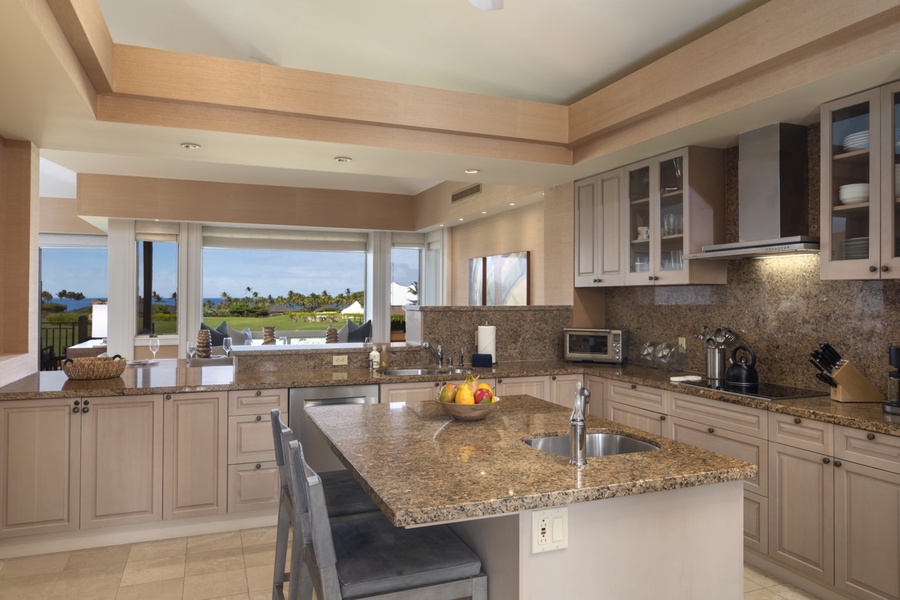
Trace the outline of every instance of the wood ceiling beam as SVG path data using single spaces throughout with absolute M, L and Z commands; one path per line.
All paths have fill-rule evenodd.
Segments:
M 97 93 L 107 93 L 113 90 L 114 67 L 113 56 L 114 44 L 99 6 L 96 0 L 46 0 L 49 6 Z

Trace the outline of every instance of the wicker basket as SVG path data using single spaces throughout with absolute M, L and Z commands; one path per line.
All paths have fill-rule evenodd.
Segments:
M 69 379 L 76 380 L 98 380 L 119 377 L 124 371 L 127 361 L 118 355 L 111 357 L 97 357 L 66 359 L 62 365 L 63 370 Z

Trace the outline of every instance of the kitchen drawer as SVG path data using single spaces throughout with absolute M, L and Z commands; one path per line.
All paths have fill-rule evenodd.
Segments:
M 228 466 L 228 512 L 231 513 L 254 510 L 269 509 L 274 513 L 278 508 L 280 489 L 280 479 L 279 470 L 275 461 L 260 462 Z
M 665 422 L 666 416 L 659 413 L 635 407 L 617 402 L 609 401 L 605 403 L 605 418 L 659 436 L 666 436 Z
M 287 413 L 288 407 L 288 393 L 286 389 L 268 389 L 264 390 L 237 390 L 228 392 L 228 412 L 229 416 L 244 415 L 268 414 L 274 407 L 280 409 L 282 413 Z
M 668 393 L 664 390 L 652 387 L 618 381 L 609 381 L 606 397 L 606 401 L 614 401 L 659 413 L 668 414 Z
M 797 448 L 803 449 L 827 455 L 833 455 L 833 425 L 831 424 L 791 415 L 769 412 L 769 440 Z
M 264 461 L 271 461 L 275 459 L 272 426 L 271 421 L 268 415 L 257 414 L 259 415 L 233 416 L 228 418 L 228 465 L 233 464 Z
M 768 498 L 764 496 L 745 490 L 744 495 L 744 522 L 743 526 L 745 547 L 750 548 L 764 554 L 768 552 Z
M 836 426 L 834 456 L 838 458 L 896 473 L 900 473 L 900 437 L 893 436 L 840 426 Z
M 764 496 L 768 495 L 768 444 L 766 440 L 743 434 L 713 427 L 700 423 L 676 417 L 669 417 L 669 437 L 675 440 L 757 465 L 758 471 L 755 476 L 744 481 L 745 490 Z
M 715 427 L 766 439 L 768 431 L 767 411 L 752 408 L 685 394 L 672 392 L 671 397 L 670 415 L 680 417 Z

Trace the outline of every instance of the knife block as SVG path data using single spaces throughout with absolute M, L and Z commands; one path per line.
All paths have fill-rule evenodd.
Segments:
M 850 362 L 848 361 L 832 372 L 831 376 L 838 385 L 831 389 L 831 400 L 839 402 L 855 402 L 859 403 L 884 402 L 884 395 Z

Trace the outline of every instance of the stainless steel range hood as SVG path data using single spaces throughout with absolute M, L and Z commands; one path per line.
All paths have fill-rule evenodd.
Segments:
M 807 127 L 798 125 L 778 123 L 739 135 L 739 169 L 738 174 L 739 242 L 704 246 L 701 253 L 685 255 L 685 259 L 712 260 L 751 258 L 819 252 L 819 239 L 808 236 L 808 174 Z

